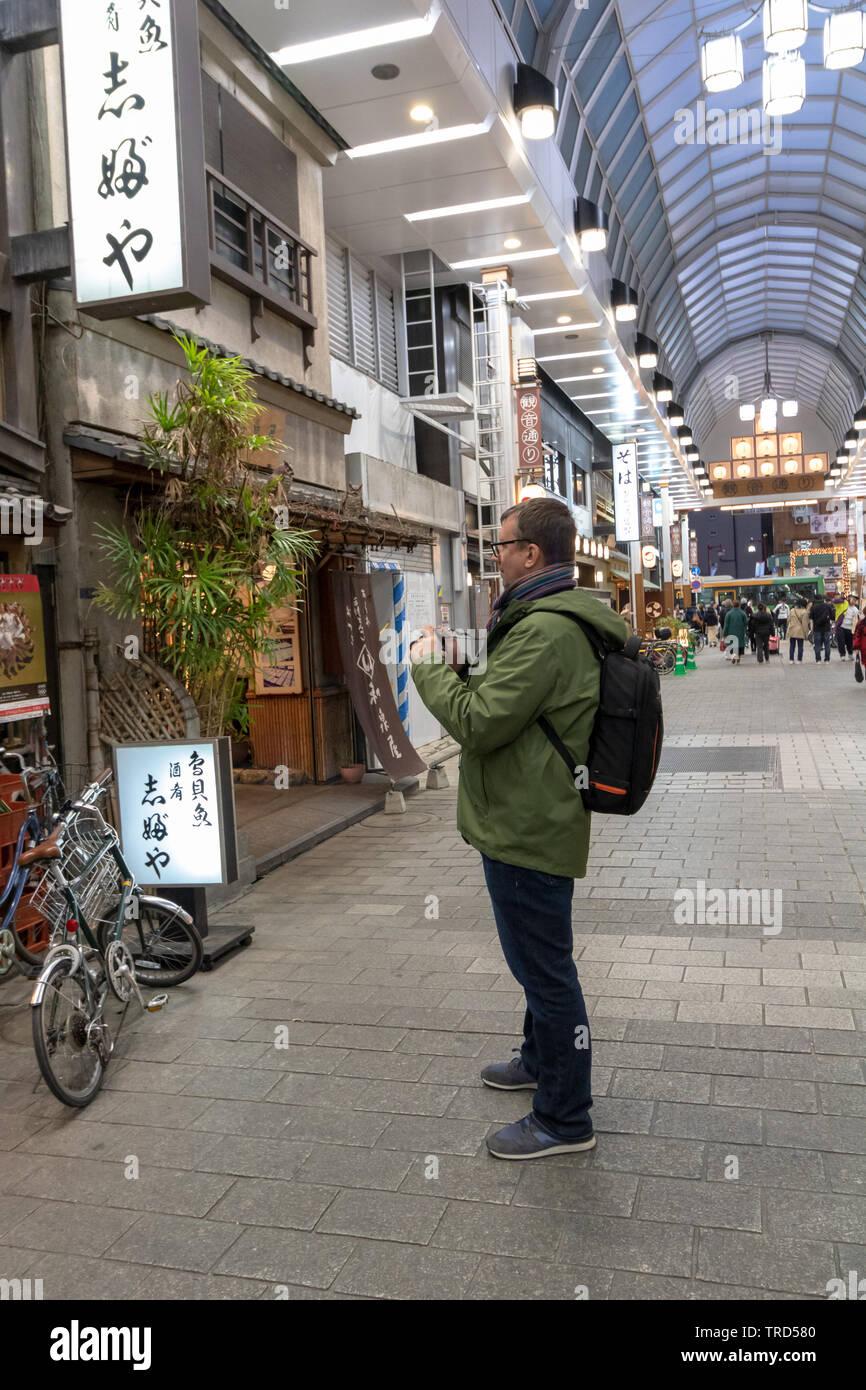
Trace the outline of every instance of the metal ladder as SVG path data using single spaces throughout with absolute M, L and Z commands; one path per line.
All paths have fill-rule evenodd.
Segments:
M 436 295 L 434 257 L 432 251 L 427 251 L 426 265 L 418 253 L 413 258 L 421 263 L 420 268 L 410 269 L 406 253 L 401 253 L 401 270 L 407 361 L 408 393 L 410 397 L 420 397 L 439 394 L 438 365 L 438 345 L 436 323 Z
M 473 382 L 479 549 L 481 582 L 499 579 L 499 571 L 493 560 L 490 543 L 498 535 L 503 509 L 511 504 L 513 483 L 506 470 L 506 431 L 510 425 L 510 393 L 511 385 L 509 312 L 504 281 L 469 286 L 473 345 Z

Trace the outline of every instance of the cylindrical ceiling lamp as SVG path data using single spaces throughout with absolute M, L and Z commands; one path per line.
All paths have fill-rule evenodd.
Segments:
M 673 384 L 671 380 L 659 373 L 654 374 L 653 388 L 657 402 L 661 404 L 671 402 L 673 398 Z
M 866 16 L 860 11 L 850 11 L 830 15 L 825 22 L 824 31 L 824 65 L 826 69 L 836 70 L 859 65 L 866 54 Z
M 866 404 L 865 402 L 855 414 L 854 421 L 854 428 L 859 430 L 862 429 L 866 429 Z
M 611 288 L 611 304 L 614 309 L 616 322 L 631 322 L 637 318 L 638 308 L 638 295 L 636 291 L 622 281 L 613 278 Z
M 806 67 L 804 59 L 796 52 L 773 53 L 763 63 L 763 106 L 765 114 L 772 118 L 794 113 L 800 110 L 806 97 Z
M 849 462 L 849 457 L 846 450 L 838 450 L 836 457 L 836 464 L 841 468 L 847 466 Z
M 732 34 L 708 38 L 703 42 L 701 59 L 703 83 L 707 91 L 717 92 L 734 89 L 744 81 L 744 64 L 742 43 L 738 35 Z
M 582 251 L 587 252 L 603 251 L 607 245 L 609 222 L 608 216 L 597 203 L 581 196 L 577 201 L 574 218 L 575 231 Z
M 797 399 L 790 399 L 782 401 L 782 415 L 788 418 L 792 418 L 797 416 L 799 407 Z
M 789 54 L 798 49 L 805 43 L 809 28 L 807 0 L 765 0 L 763 15 L 764 45 L 769 54 Z
M 854 450 L 858 447 L 859 439 L 856 431 L 849 431 L 846 435 L 844 442 L 846 450 Z
M 543 74 L 526 63 L 517 63 L 517 78 L 513 93 L 514 109 L 520 121 L 522 134 L 526 140 L 540 140 L 549 138 L 554 134 L 559 106 L 559 93 L 554 83 Z
M 756 408 L 754 404 L 742 404 L 739 408 L 739 416 L 741 421 L 746 422 L 754 421 L 756 413 Z
M 691 446 L 693 442 L 693 436 L 689 427 L 682 426 L 677 429 L 679 444 L 684 448 Z
M 652 369 L 658 365 L 658 347 L 655 341 L 641 333 L 637 333 L 635 341 L 635 352 L 639 366 L 643 369 Z
M 685 454 L 686 460 L 691 463 L 694 463 L 698 461 L 700 457 L 699 450 L 693 447 L 686 449 Z
M 684 425 L 684 412 L 683 407 L 675 403 L 673 403 L 668 406 L 667 416 L 669 425 L 673 428 L 677 428 Z

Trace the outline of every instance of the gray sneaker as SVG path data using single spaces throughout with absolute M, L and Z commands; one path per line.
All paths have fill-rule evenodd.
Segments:
M 512 1058 L 509 1062 L 492 1064 L 484 1068 L 481 1073 L 481 1078 L 484 1084 L 492 1088 L 511 1091 L 537 1089 L 537 1080 L 530 1075 L 523 1065 L 519 1055 Z

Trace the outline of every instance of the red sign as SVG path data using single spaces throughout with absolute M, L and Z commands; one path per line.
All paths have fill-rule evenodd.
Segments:
M 543 466 L 543 453 L 541 415 L 540 386 L 535 385 L 516 388 L 519 460 L 518 466 L 519 472 L 534 472 Z
M 697 539 L 690 540 L 690 567 L 696 566 L 698 563 L 698 546 Z

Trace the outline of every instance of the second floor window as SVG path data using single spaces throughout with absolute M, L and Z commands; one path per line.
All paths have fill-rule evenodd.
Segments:
M 334 239 L 328 237 L 326 247 L 329 328 L 332 354 L 370 376 L 395 393 L 400 391 L 394 298 L 392 288 Z

